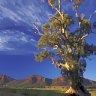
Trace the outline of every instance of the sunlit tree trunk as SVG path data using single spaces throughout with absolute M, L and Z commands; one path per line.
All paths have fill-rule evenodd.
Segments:
M 66 96 L 68 95 L 69 96 L 92 96 L 90 94 L 85 88 L 83 84 L 83 78 L 81 77 L 79 77 L 78 70 L 73 70 L 70 72 L 69 85 L 70 83 L 70 88 L 65 92 L 66 94 Z
M 75 13 L 75 17 L 78 19 L 76 20 L 74 20 L 75 18 L 72 18 L 72 16 L 61 11 L 63 6 L 60 6 L 64 3 L 60 4 L 65 0 L 48 0 L 49 5 L 53 8 L 56 12 L 53 16 L 49 18 L 48 22 L 42 25 L 42 31 L 44 31 L 44 33 L 40 32 L 35 24 L 34 25 L 35 28 L 40 36 L 40 38 L 38 42 L 38 47 L 39 49 L 43 47 L 44 48 L 45 46 L 46 50 L 42 50 L 40 53 L 35 55 L 35 59 L 38 61 L 42 61 L 47 57 L 51 59 L 53 64 L 61 69 L 61 72 L 63 76 L 66 75 L 69 79 L 70 83 L 70 87 L 66 92 L 66 94 L 70 94 L 67 96 L 90 96 L 89 92 L 87 91 L 83 85 L 83 74 L 85 70 L 86 66 L 86 62 L 85 58 L 86 58 L 91 55 L 93 55 L 96 50 L 96 46 L 92 45 L 90 45 L 87 43 L 85 38 L 92 32 L 90 19 L 85 18 L 85 15 L 83 14 L 79 14 L 78 11 L 79 6 L 83 0 L 67 0 L 70 1 L 73 3 L 73 8 L 76 14 Z M 76 30 L 74 27 L 71 31 L 71 25 L 75 24 L 76 22 Z M 78 22 L 78 26 L 77 28 L 77 24 Z M 73 32 L 72 31 L 74 29 L 75 29 Z M 71 95 L 74 94 L 76 95 Z M 52 49 L 53 47 L 53 51 Z

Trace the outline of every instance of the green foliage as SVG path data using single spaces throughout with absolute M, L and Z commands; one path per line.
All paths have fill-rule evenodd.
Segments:
M 66 25 L 66 27 L 72 25 L 70 24 L 74 24 L 74 21 L 71 16 L 62 12 L 62 14 L 61 12 L 62 16 L 61 18 L 60 14 L 56 14 L 58 13 L 54 14 L 54 16 L 49 19 L 50 25 L 50 29 L 54 29 L 54 28 L 58 30 L 59 29 L 61 29 L 61 25 L 65 27 Z
M 52 32 L 52 33 L 49 37 L 49 45 L 53 47 L 53 45 L 54 45 L 58 44 L 58 40 L 59 38 L 58 34 L 55 33 L 57 32 Z
M 55 33 L 57 32 L 52 32 L 52 34 L 46 33 L 42 35 L 38 43 L 38 48 L 40 48 L 44 46 L 54 47 L 52 46 L 58 44 L 58 38 L 59 38 L 58 34 Z
M 48 3 L 52 5 L 55 3 L 55 0 L 48 0 Z
M 60 22 L 65 25 L 63 26 L 71 26 L 69 25 L 74 24 L 74 20 L 73 19 L 70 15 L 63 13 L 62 12 L 63 18 L 64 19 Z
M 91 28 L 90 21 L 86 19 L 82 20 L 82 22 L 81 29 L 85 32 L 89 33 L 91 30 Z
M 50 4 L 53 8 L 53 6 L 57 6 L 56 2 L 57 4 L 58 2 L 58 0 L 48 0 L 49 6 Z
M 44 33 L 46 34 L 43 34 L 38 42 L 38 48 L 40 48 L 44 46 L 47 46 L 48 45 L 49 37 L 50 36 L 49 33 Z
M 40 54 L 36 54 L 35 57 L 36 60 L 38 61 L 42 61 L 47 57 L 48 57 L 50 52 L 46 50 L 43 50 Z
M 76 83 L 79 87 L 78 83 L 81 83 L 79 82 L 78 82 L 81 76 L 82 77 L 83 75 L 84 70 L 85 72 L 86 65 L 85 58 L 86 58 L 92 54 L 95 54 L 96 50 L 96 46 L 92 45 L 90 45 L 87 43 L 85 38 L 91 33 L 91 24 L 89 19 L 86 19 L 86 17 L 84 13 L 80 14 L 78 12 L 78 7 L 79 7 L 81 2 L 85 0 L 71 0 L 74 4 L 75 9 L 76 13 L 77 14 L 74 14 L 77 19 L 76 22 L 72 17 L 72 16 L 68 14 L 61 11 L 60 8 L 60 2 L 57 1 L 59 0 L 48 0 L 48 2 L 56 12 L 53 16 L 49 18 L 47 23 L 43 24 L 42 27 L 43 33 L 38 42 L 38 48 L 42 48 L 46 47 L 46 49 L 47 50 L 44 50 L 39 54 L 35 55 L 35 57 L 37 61 L 41 61 L 48 57 L 49 58 L 51 58 L 53 64 L 57 64 L 57 66 L 61 69 L 61 73 L 65 75 L 66 74 L 72 81 L 76 81 L 74 80 L 77 79 Z M 78 22 L 78 26 L 77 28 L 73 33 L 70 26 L 75 25 L 75 23 L 76 23 L 76 27 Z M 78 61 L 82 58 L 83 58 L 82 62 L 80 62 Z M 48 48 L 52 50 L 49 51 Z
M 42 29 L 44 33 L 45 31 L 45 33 L 49 31 L 50 30 L 50 26 L 46 23 L 42 25 Z

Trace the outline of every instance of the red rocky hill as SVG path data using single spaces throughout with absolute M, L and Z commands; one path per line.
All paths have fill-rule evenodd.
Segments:
M 6 75 L 0 75 L 0 86 L 4 85 L 15 80 L 15 79 L 12 78 Z
M 27 88 L 38 87 L 53 86 L 64 86 L 68 85 L 68 79 L 61 76 L 54 79 L 51 79 L 36 75 L 34 75 L 28 76 L 28 77 L 21 80 L 16 80 L 12 78 L 5 75 L 0 75 L 0 84 L 7 84 L 8 87 L 22 87 Z M 88 80 L 89 79 L 84 79 L 84 85 L 89 86 L 95 86 L 96 85 L 96 81 Z

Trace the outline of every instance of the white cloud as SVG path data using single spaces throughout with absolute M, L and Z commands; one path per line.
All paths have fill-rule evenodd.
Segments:
M 14 50 L 14 48 L 10 48 L 7 46 L 5 45 L 8 43 L 9 37 L 5 36 L 5 37 L 0 36 L 0 51 L 9 50 Z
M 12 20 L 16 21 L 14 22 L 18 22 L 22 21 L 31 26 L 32 26 L 32 22 L 35 20 L 37 20 L 38 23 L 36 24 L 41 25 L 42 22 L 43 24 L 45 20 L 46 22 L 46 18 L 50 17 L 47 15 L 52 13 L 51 12 L 48 8 L 47 4 L 46 4 L 45 0 L 41 0 L 37 2 L 38 1 L 32 0 L 34 1 L 30 0 L 26 1 L 26 2 L 23 0 L 8 0 L 10 1 L 5 0 L 1 0 L 0 5 L 0 12 L 1 16 L 0 18 L 8 17 L 9 18 Z M 44 3 L 39 3 L 42 2 Z M 46 13 L 45 11 L 46 8 Z
M 24 45 L 29 44 L 27 45 L 33 46 L 35 47 L 37 43 L 37 41 L 33 39 L 33 37 L 29 35 L 26 35 L 25 33 L 17 31 L 13 31 L 13 32 L 9 30 L 5 30 L 7 31 L 2 31 L 0 34 L 0 51 L 8 50 L 6 51 L 10 50 L 8 51 L 13 50 L 18 50 L 18 51 L 22 49 L 17 48 L 17 44 L 16 46 L 17 43 L 19 47 L 20 45 L 22 48 L 22 43 Z M 22 51 L 24 49 L 23 47 Z M 27 48 L 28 46 L 25 47 Z
M 12 20 L 16 22 L 19 20 L 24 20 L 19 16 L 14 12 L 15 11 L 10 10 L 7 8 L 0 5 L 1 16 L 4 17 L 2 18 L 8 17 Z
M 36 21 L 36 23 L 41 26 L 42 23 L 45 23 L 48 17 L 49 18 L 50 17 L 49 14 L 52 14 L 52 11 L 49 8 L 48 4 L 45 2 L 46 0 L 38 0 L 37 2 L 36 0 L 0 0 L 0 18 L 2 21 L 3 30 L 0 32 L 0 45 L 1 47 L 0 47 L 0 50 L 3 50 L 6 49 L 6 50 L 18 50 L 18 51 L 22 49 L 22 50 L 24 50 L 24 51 L 29 51 L 27 50 L 27 47 L 30 47 L 31 46 L 31 47 L 33 46 L 36 47 L 37 44 L 37 41 L 35 40 L 33 36 L 30 35 L 28 35 L 24 33 L 26 31 L 30 30 L 31 28 L 27 29 L 27 27 L 29 27 L 32 26 L 32 22 L 35 22 Z M 5 23 L 4 21 L 4 26 L 3 26 L 3 20 L 4 18 L 8 18 L 9 19 L 9 23 L 8 23 L 7 22 Z M 9 26 L 11 26 L 12 27 L 11 23 L 12 21 L 15 21 L 13 22 L 14 24 L 13 28 L 11 30 Z M 24 30 L 24 32 L 23 31 L 21 32 L 21 30 L 19 30 L 20 27 L 22 27 L 22 30 Z M 17 29 L 14 28 L 14 26 L 16 27 L 16 26 L 19 26 L 19 28 Z M 67 6 L 66 9 L 69 8 L 70 5 L 66 5 Z M 6 26 L 8 26 L 7 28 L 9 28 L 8 30 L 6 30 L 4 28 L 6 28 Z M 22 24 L 24 25 L 25 24 L 29 26 L 24 26 L 22 27 Z M 25 49 L 22 46 L 26 47 Z M 10 24 L 10 25 L 7 25 L 7 24 Z M 29 50 L 32 48 L 29 48 Z M 25 44 L 26 46 L 23 45 Z M 12 20 L 11 22 L 10 20 Z M 25 30 L 26 28 L 27 30 Z M 18 30 L 17 32 L 16 30 Z M 12 30 L 14 30 L 12 31 Z M 18 44 L 16 45 L 16 44 Z M 17 47 L 19 47 L 17 48 Z M 45 10 L 46 10 L 46 11 Z M 7 23 L 7 24 L 6 24 Z M 2 29 L 2 28 L 1 28 Z M 24 29 L 23 29 L 24 28 Z M 26 32 L 27 33 L 27 32 Z M 35 48 L 34 49 L 35 49 Z

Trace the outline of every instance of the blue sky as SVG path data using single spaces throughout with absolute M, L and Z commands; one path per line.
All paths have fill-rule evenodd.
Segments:
M 48 5 L 47 0 L 37 0 L 39 1 L 33 0 L 0 0 L 0 74 L 5 74 L 15 78 L 20 79 L 33 74 L 36 74 L 51 78 L 56 78 L 54 77 L 60 76 L 60 70 L 52 65 L 50 60 L 48 59 L 47 59 L 42 62 L 36 62 L 34 59 L 34 54 L 35 54 L 40 51 L 37 48 L 37 44 L 39 37 L 35 33 L 36 30 L 32 27 L 32 22 L 36 21 L 39 27 L 45 22 L 46 22 L 50 15 L 54 13 L 55 12 L 51 10 L 53 9 Z M 96 70 L 95 72 L 96 64 L 96 56 L 90 56 L 88 60 L 87 58 L 87 65 L 86 71 L 84 75 L 87 78 L 91 79 L 96 80 Z M 87 18 L 89 18 L 91 13 L 94 12 L 95 9 L 96 11 L 95 0 L 85 0 L 85 1 L 82 5 L 80 13 L 81 13 L 82 10 L 87 16 Z M 65 0 L 64 5 L 64 11 L 72 15 L 73 17 L 74 13 L 71 8 L 72 4 L 66 2 L 66 0 Z M 96 45 L 96 36 L 93 34 L 91 34 L 87 39 L 87 40 L 90 44 L 92 43 Z M 92 20 L 92 21 L 96 19 L 96 15 L 95 15 Z

